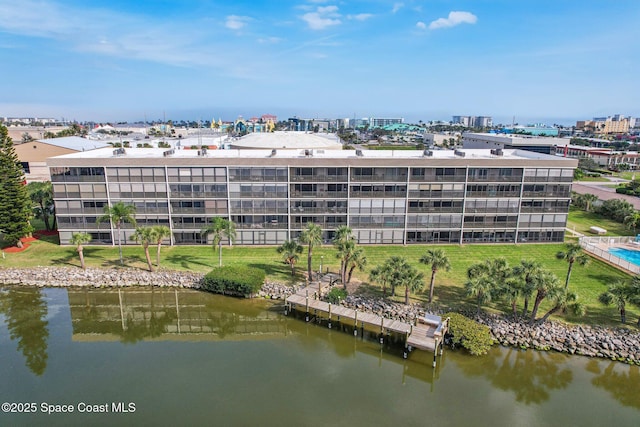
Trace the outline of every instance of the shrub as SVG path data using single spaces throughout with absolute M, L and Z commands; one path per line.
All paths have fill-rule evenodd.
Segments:
M 486 354 L 494 342 L 491 336 L 490 328 L 460 314 L 456 313 L 446 313 L 443 317 L 449 317 L 449 332 L 453 337 L 453 345 L 459 344 L 463 347 L 468 350 L 470 354 L 479 356 Z
M 265 279 L 265 273 L 263 270 L 250 267 L 240 266 L 224 267 L 215 268 L 204 277 L 202 283 L 202 288 L 208 291 L 225 295 L 229 295 L 250 297 L 261 289 Z
M 336 304 L 340 302 L 340 300 L 344 300 L 347 296 L 348 294 L 346 290 L 342 288 L 337 287 L 333 287 L 330 291 L 326 296 L 327 301 L 333 304 Z

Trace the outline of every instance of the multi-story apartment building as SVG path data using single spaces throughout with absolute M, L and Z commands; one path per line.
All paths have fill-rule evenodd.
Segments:
M 459 124 L 466 127 L 478 127 L 476 128 L 485 127 L 492 127 L 492 117 L 486 116 L 452 116 L 452 124 Z
M 329 242 L 338 226 L 349 225 L 361 244 L 377 244 L 515 242 L 555 242 L 563 240 L 569 206 L 573 173 L 577 160 L 517 150 L 356 151 L 341 150 L 217 150 L 206 153 L 190 150 L 129 149 L 124 150 L 102 149 L 49 158 L 61 244 L 68 244 L 73 232 L 84 231 L 92 235 L 94 243 L 112 243 L 117 241 L 115 229 L 108 222 L 96 222 L 105 207 L 118 201 L 135 205 L 137 222 L 140 226 L 163 224 L 172 229 L 171 244 L 193 244 L 206 243 L 200 232 L 217 215 L 235 222 L 237 229 L 237 243 L 247 245 L 274 245 L 297 236 L 311 221 L 323 227 L 325 241 Z M 134 228 L 129 224 L 123 224 L 122 242 L 128 242 Z
M 628 133 L 633 126 L 630 125 L 630 118 L 626 118 L 621 115 L 614 115 L 612 118 L 611 116 L 605 117 L 597 117 L 592 120 L 582 121 L 576 121 L 576 128 L 585 132 L 604 135 L 618 133 Z

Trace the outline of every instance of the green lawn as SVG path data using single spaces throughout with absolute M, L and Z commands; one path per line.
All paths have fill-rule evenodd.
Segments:
M 537 260 L 563 280 L 567 270 L 567 263 L 556 259 L 555 254 L 564 248 L 563 244 L 508 244 L 504 245 L 447 245 L 437 246 L 445 251 L 452 264 L 452 270 L 439 272 L 436 280 L 435 305 L 445 308 L 473 308 L 473 302 L 465 297 L 463 288 L 468 267 L 474 263 L 501 256 L 507 259 L 510 265 L 514 265 L 524 258 Z M 605 285 L 617 279 L 630 278 L 626 274 L 600 261 L 594 260 L 587 267 L 574 267 L 570 286 L 577 292 L 589 310 L 585 318 L 579 319 L 564 317 L 567 322 L 620 326 L 616 309 L 604 307 L 597 302 L 597 296 L 605 289 Z M 289 266 L 283 263 L 275 247 L 234 246 L 223 248 L 223 265 L 248 265 L 264 269 L 269 280 L 285 282 L 303 281 L 302 271 L 306 269 L 306 252 L 302 254 L 297 265 L 298 275 L 291 279 Z M 79 267 L 79 260 L 74 247 L 59 247 L 56 237 L 45 237 L 19 253 L 6 253 L 4 259 L 0 259 L 0 267 L 24 267 L 57 265 Z M 368 271 L 375 266 L 382 264 L 388 257 L 396 255 L 405 257 L 425 274 L 425 285 L 427 285 L 431 274 L 429 267 L 418 263 L 419 258 L 432 246 L 413 245 L 409 246 L 363 246 L 368 260 L 367 271 L 354 273 L 354 278 L 363 282 L 363 289 L 376 294 L 382 294 L 378 286 L 368 284 Z M 210 246 L 175 246 L 162 248 L 161 268 L 168 269 L 206 272 L 217 265 L 218 258 Z M 105 246 L 87 246 L 84 251 L 87 266 L 107 268 L 119 266 L 117 247 Z M 317 272 L 322 256 L 323 268 L 337 273 L 339 264 L 332 246 L 325 246 L 314 250 L 313 268 Z M 142 246 L 124 246 L 125 268 L 146 268 Z M 488 305 L 487 310 L 508 311 L 506 304 L 499 302 Z M 629 306 L 628 317 L 633 324 L 640 313 L 640 309 Z M 426 294 L 420 293 L 412 298 L 417 302 L 426 302 Z M 399 289 L 395 300 L 402 301 L 403 290 Z M 581 216 L 574 211 L 571 216 Z M 153 247 L 152 258 L 156 254 Z
M 592 212 L 588 212 L 578 209 L 572 207 L 570 210 L 567 223 L 567 228 L 571 229 L 589 236 L 595 236 L 589 230 L 591 226 L 597 226 L 606 229 L 608 236 L 629 236 L 635 234 L 630 230 L 628 229 L 622 224 L 604 217 L 598 214 Z

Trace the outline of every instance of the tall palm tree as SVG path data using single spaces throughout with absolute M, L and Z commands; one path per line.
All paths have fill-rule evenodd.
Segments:
M 337 258 L 339 258 L 341 262 L 340 267 L 340 275 L 342 283 L 346 288 L 346 274 L 348 261 L 356 246 L 355 239 L 351 228 L 347 226 L 339 226 L 336 230 L 333 240 L 333 244 L 337 251 Z
M 291 269 L 291 275 L 295 277 L 295 265 L 299 258 L 299 254 L 303 252 L 303 248 L 296 240 L 286 240 L 281 246 L 277 248 L 277 252 L 282 255 L 285 262 L 290 265 Z
M 401 282 L 405 287 L 405 304 L 408 305 L 409 303 L 409 296 L 411 292 L 416 292 L 422 290 L 424 287 L 424 274 L 413 267 L 411 267 L 403 271 Z
M 441 249 L 436 249 L 434 250 L 428 250 L 420 259 L 420 263 L 428 265 L 431 265 L 432 274 L 431 275 L 429 294 L 429 303 L 432 303 L 434 290 L 435 280 L 436 274 L 438 270 L 443 269 L 448 272 L 451 268 L 450 262 L 444 251 Z
M 308 248 L 307 259 L 307 266 L 308 278 L 310 282 L 312 279 L 312 256 L 313 248 L 318 245 L 322 245 L 322 228 L 318 225 L 314 223 L 309 223 L 306 228 L 301 234 L 299 239 L 301 243 L 306 244 Z
M 598 299 L 602 304 L 607 305 L 615 304 L 616 307 L 620 314 L 622 324 L 626 323 L 626 304 L 632 296 L 632 286 L 627 282 L 622 280 L 618 280 L 607 285 L 607 290 L 599 295 Z
M 577 262 L 579 265 L 583 266 L 587 265 L 589 261 L 589 257 L 584 253 L 582 247 L 576 243 L 566 244 L 566 251 L 561 251 L 556 254 L 556 258 L 567 261 L 569 265 L 566 278 L 565 284 L 565 288 L 567 290 L 572 270 L 573 264 Z
M 76 249 L 79 255 L 81 266 L 82 269 L 86 269 L 85 264 L 83 252 L 83 245 L 90 242 L 92 238 L 90 234 L 83 232 L 78 232 L 76 233 L 72 233 L 70 243 L 76 246 Z
M 156 239 L 154 231 L 152 227 L 137 227 L 134 233 L 130 238 L 133 241 L 141 243 L 143 247 L 145 253 L 145 257 L 147 262 L 149 271 L 154 272 L 153 267 L 150 256 L 149 249 L 149 245 L 155 243 Z
M 522 285 L 520 288 L 520 294 L 524 299 L 524 303 L 522 315 L 527 316 L 529 301 L 534 291 L 534 276 L 540 272 L 543 266 L 538 261 L 530 260 L 521 260 L 520 264 L 514 267 L 513 272 L 515 276 L 519 276 L 523 281 Z
M 27 185 L 27 190 L 32 202 L 38 205 L 38 211 L 44 221 L 46 230 L 50 230 L 54 228 L 50 224 L 49 219 L 54 206 L 53 201 L 53 193 L 52 184 L 49 180 L 45 182 L 32 182 Z
M 156 257 L 156 267 L 159 268 L 160 264 L 160 256 L 161 246 L 164 239 L 170 237 L 172 233 L 170 228 L 162 225 L 152 226 L 153 237 L 157 246 Z
M 115 203 L 111 206 L 104 206 L 104 215 L 98 218 L 98 222 L 109 221 L 116 229 L 119 252 L 120 264 L 124 266 L 123 259 L 121 241 L 121 234 L 120 232 L 122 224 L 126 222 L 136 226 L 135 213 L 136 209 L 134 205 L 128 205 L 121 201 Z
M 223 238 L 227 238 L 230 244 L 235 241 L 236 233 L 235 225 L 233 222 L 222 217 L 214 217 L 211 224 L 201 230 L 201 233 L 206 237 L 211 234 L 212 236 L 212 243 L 214 250 L 217 248 L 219 253 L 219 266 L 222 266 L 222 242 Z

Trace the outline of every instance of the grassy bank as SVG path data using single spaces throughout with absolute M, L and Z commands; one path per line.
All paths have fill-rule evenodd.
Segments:
M 570 210 L 567 223 L 567 228 L 574 230 L 588 236 L 594 236 L 596 235 L 590 232 L 590 226 L 597 226 L 607 230 L 606 236 L 626 236 L 633 235 L 633 231 L 626 228 L 623 224 L 604 217 L 593 212 L 589 212 L 571 207 Z
M 464 296 L 464 284 L 468 267 L 475 263 L 491 258 L 505 257 L 512 266 L 524 259 L 535 259 L 563 280 L 567 270 L 567 263 L 554 257 L 564 246 L 560 244 L 539 244 L 517 245 L 509 244 L 504 245 L 447 245 L 437 246 L 445 251 L 451 262 L 452 268 L 450 272 L 440 271 L 437 276 L 435 296 L 435 304 L 446 309 L 473 308 L 473 302 Z M 587 315 L 580 319 L 565 316 L 565 321 L 595 325 L 620 326 L 618 312 L 612 307 L 603 307 L 596 298 L 605 288 L 606 284 L 618 279 L 625 279 L 629 276 L 602 262 L 593 260 L 587 267 L 574 267 L 570 286 L 587 306 Z M 296 277 L 291 278 L 289 266 L 283 263 L 275 247 L 223 247 L 223 262 L 225 266 L 244 265 L 264 269 L 269 280 L 284 282 L 294 282 L 304 280 L 302 273 L 306 268 L 306 253 L 302 254 L 298 263 Z M 5 258 L 0 260 L 0 267 L 69 266 L 79 267 L 79 260 L 74 247 L 59 247 L 56 236 L 43 236 L 40 240 L 30 243 L 30 247 L 19 253 L 5 253 Z M 413 245 L 409 246 L 363 246 L 368 262 L 366 271 L 356 271 L 353 279 L 363 281 L 363 288 L 372 293 L 382 294 L 378 286 L 368 284 L 368 273 L 370 269 L 383 263 L 388 257 L 397 255 L 405 257 L 425 274 L 425 286 L 431 274 L 429 267 L 417 262 L 427 249 L 434 246 Z M 162 248 L 161 269 L 207 272 L 217 265 L 218 259 L 211 246 L 176 246 Z M 117 247 L 105 246 L 87 246 L 84 251 L 87 266 L 94 267 L 110 268 L 119 266 Z M 314 250 L 313 270 L 318 271 L 322 256 L 323 269 L 337 273 L 339 266 L 335 250 L 329 245 Z M 123 250 L 126 268 L 147 269 L 142 246 L 125 246 Z M 628 319 L 634 324 L 640 312 L 636 307 L 628 307 Z M 508 311 L 507 304 L 496 302 L 487 306 L 488 310 Z M 420 293 L 412 298 L 417 302 L 426 302 L 426 294 Z M 396 300 L 402 301 L 403 290 L 399 288 Z M 155 261 L 155 248 L 152 248 L 152 255 Z

